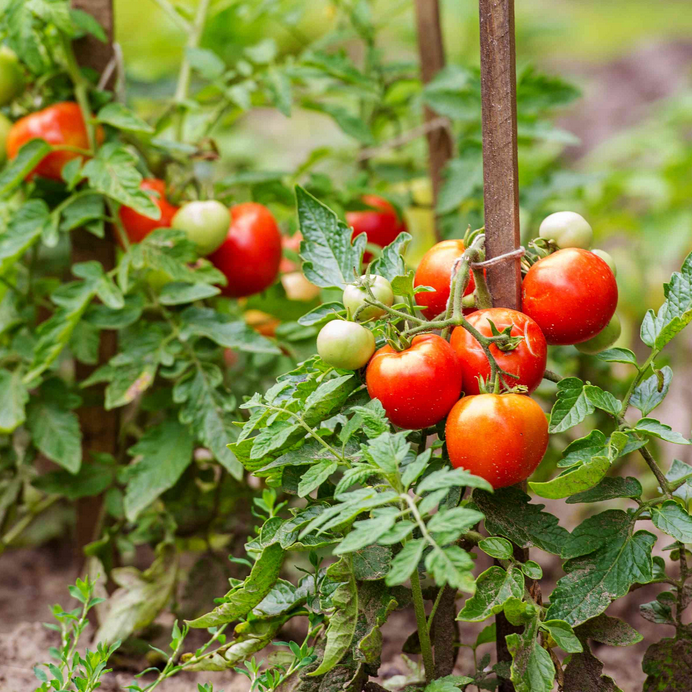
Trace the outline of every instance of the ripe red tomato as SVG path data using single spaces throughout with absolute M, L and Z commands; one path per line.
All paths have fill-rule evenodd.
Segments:
M 410 429 L 420 429 L 436 424 L 448 413 L 460 396 L 462 384 L 461 366 L 454 351 L 448 342 L 438 335 L 428 334 L 415 336 L 410 347 L 400 352 L 387 345 L 377 351 L 368 365 L 366 372 L 366 383 L 370 397 L 379 399 L 391 422 L 400 427 Z
M 54 146 L 67 145 L 83 149 L 89 149 L 87 132 L 79 105 L 74 102 L 64 102 L 53 105 L 24 117 L 15 123 L 9 133 L 7 140 L 7 152 L 9 160 L 15 158 L 23 145 L 33 139 L 42 139 Z M 53 151 L 44 157 L 27 177 L 37 175 L 58 181 L 62 181 L 61 170 L 67 162 L 77 157 L 86 158 L 80 154 L 70 151 Z M 103 141 L 104 135 L 102 127 L 98 127 L 96 131 L 97 142 Z
M 232 221 L 227 236 L 219 248 L 207 258 L 227 277 L 228 283 L 222 290 L 227 297 L 242 297 L 261 292 L 270 286 L 277 277 L 282 254 L 282 242 L 279 228 L 271 212 L 263 205 L 251 202 L 236 205 L 230 209 Z
M 530 269 L 523 280 L 523 312 L 528 315 L 539 325 L 545 336 L 548 344 L 555 345 L 575 344 L 588 340 L 604 329 L 611 319 L 617 306 L 618 292 L 616 281 L 612 271 L 605 261 L 590 251 L 577 248 L 567 248 L 558 251 L 538 261 Z
M 516 484 L 528 478 L 540 463 L 548 445 L 548 425 L 546 417 L 539 405 L 530 397 L 513 393 L 501 394 L 486 394 L 464 397 L 451 409 L 446 424 L 446 443 L 450 461 L 455 468 L 461 467 L 476 475 L 484 478 L 496 489 Z
M 376 195 L 364 195 L 361 201 L 374 209 L 372 210 L 346 212 L 345 216 L 347 222 L 353 229 L 352 237 L 365 233 L 369 243 L 382 247 L 389 245 L 402 232 L 406 231 L 406 226 L 404 222 L 398 215 L 393 206 L 385 199 Z M 365 252 L 364 261 L 369 262 L 372 257 L 371 253 Z
M 142 215 L 128 207 L 121 207 L 119 212 L 121 221 L 131 243 L 141 242 L 144 238 L 157 228 L 167 228 L 171 226 L 172 220 L 179 208 L 174 205 L 170 204 L 166 198 L 166 192 L 165 181 L 158 179 L 144 179 L 140 184 L 140 189 L 157 193 L 151 197 L 160 210 L 160 217 L 156 220 Z
M 419 305 L 427 307 L 421 312 L 430 321 L 446 309 L 450 293 L 451 272 L 457 259 L 461 257 L 465 249 L 463 241 L 457 239 L 442 241 L 433 246 L 423 257 L 417 268 L 414 279 L 414 286 L 428 286 L 434 288 L 434 292 L 423 292 L 416 295 L 416 300 Z M 475 290 L 475 283 L 472 274 L 464 295 L 468 295 Z
M 468 322 L 484 336 L 492 336 L 491 320 L 500 332 L 512 324 L 511 336 L 523 336 L 524 338 L 514 350 L 504 352 L 494 344 L 489 348 L 501 369 L 519 376 L 517 380 L 506 376 L 505 381 L 509 384 L 526 386 L 531 393 L 540 385 L 546 367 L 547 357 L 547 346 L 545 338 L 536 322 L 523 313 L 507 308 L 492 308 L 477 311 L 467 317 Z M 489 362 L 480 344 L 464 327 L 456 327 L 453 332 L 450 343 L 461 361 L 464 393 L 474 395 L 480 394 L 478 376 L 489 379 L 491 371 Z

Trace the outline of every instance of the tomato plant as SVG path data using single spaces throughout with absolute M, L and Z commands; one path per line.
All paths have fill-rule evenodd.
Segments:
M 614 275 L 604 260 L 587 250 L 575 248 L 566 248 L 539 260 L 528 270 L 523 282 L 523 311 L 539 325 L 549 344 L 575 344 L 588 340 L 603 330 L 611 319 L 617 306 L 618 290 Z
M 480 74 L 475 67 L 451 62 L 425 85 L 415 64 L 385 50 L 380 35 L 392 18 L 374 2 L 338 2 L 318 42 L 285 53 L 269 34 L 256 43 L 226 45 L 224 28 L 248 15 L 294 29 L 304 27 L 293 2 L 254 5 L 200 1 L 192 7 L 156 2 L 187 38 L 175 91 L 132 84 L 117 58 L 95 70 L 78 64 L 79 40 L 108 38 L 93 19 L 65 3 L 8 1 L 0 18 L 0 38 L 16 52 L 27 87 L 2 109 L 16 134 L 0 176 L 0 462 L 0 550 L 14 550 L 38 517 L 48 526 L 54 509 L 75 520 L 86 574 L 103 574 L 103 583 L 81 578 L 69 591 L 82 606 L 76 611 L 53 610 L 62 639 L 52 664 L 35 668 L 41 689 L 95 689 L 120 641 L 131 651 L 158 629 L 157 615 L 174 620 L 170 645 L 128 689 L 149 692 L 174 675 L 236 669 L 247 675 L 254 690 L 377 690 L 385 627 L 417 622 L 405 649 L 421 652 L 399 686 L 418 692 L 488 689 L 580 692 L 585 684 L 614 690 L 590 644 L 635 644 L 642 636 L 605 610 L 644 584 L 659 595 L 640 609 L 644 618 L 673 627 L 676 636 L 651 643 L 643 661 L 647 688 L 688 677 L 691 633 L 684 614 L 689 601 L 692 467 L 681 461 L 664 464 L 661 446 L 691 441 L 652 414 L 674 386 L 666 348 L 692 318 L 692 255 L 665 285 L 663 305 L 645 315 L 636 351 L 615 347 L 617 287 L 606 257 L 571 245 L 589 243 L 535 223 L 566 191 L 560 155 L 567 134 L 550 125 L 553 112 L 579 95 L 568 83 L 525 66 L 517 76 L 518 118 L 522 135 L 522 214 L 539 236 L 525 248 L 523 313 L 494 306 L 483 263 L 490 252 L 483 227 Z M 256 115 L 272 107 L 287 116 L 329 121 L 345 136 L 297 156 L 272 151 L 282 166 L 267 170 L 232 149 Z M 438 128 L 453 139 L 433 199 L 420 195 L 429 158 L 419 145 Z M 414 211 L 424 215 L 438 242 L 412 238 Z M 83 655 L 77 641 L 92 617 L 98 648 Z M 487 275 L 519 268 L 519 257 L 494 257 Z M 560 579 L 542 580 L 542 567 L 523 553 L 531 547 Z M 69 105 L 73 118 L 30 129 Z M 479 635 L 464 625 L 493 619 Z M 422 104 L 442 117 L 421 122 Z M 497 643 L 497 661 L 478 648 Z M 272 644 L 275 650 L 266 662 L 254 658 Z M 640 461 L 642 481 L 625 472 Z M 497 562 L 479 570 L 481 552 Z M 363 217 L 376 225 L 353 233 Z M 474 656 L 456 661 L 465 646 Z

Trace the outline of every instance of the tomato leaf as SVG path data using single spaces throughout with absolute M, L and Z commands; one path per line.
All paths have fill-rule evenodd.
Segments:
M 385 579 L 385 583 L 389 586 L 393 586 L 403 584 L 410 576 L 417 567 L 422 557 L 426 542 L 422 539 L 415 539 L 407 542 L 401 551 L 396 555 L 392 561 L 390 570 Z
M 463 202 L 472 197 L 482 188 L 483 180 L 483 170 L 482 151 L 480 145 L 468 147 L 459 157 L 449 160 L 443 171 L 444 180 L 435 210 L 437 214 L 447 214 L 458 208 Z
M 635 354 L 631 350 L 624 348 L 611 348 L 597 354 L 597 358 L 598 358 L 606 362 L 617 362 L 629 364 L 637 366 L 637 359 Z
M 659 370 L 656 370 L 654 374 L 639 384 L 634 391 L 630 401 L 631 405 L 640 410 L 643 416 L 648 416 L 663 401 L 667 394 L 673 377 L 673 372 L 670 367 L 666 366 Z
M 671 427 L 657 420 L 649 418 L 641 418 L 635 425 L 633 429 L 636 432 L 655 437 L 671 443 L 685 445 L 692 444 L 692 442 L 677 432 L 673 431 Z
M 548 632 L 559 646 L 568 653 L 578 653 L 583 651 L 583 647 L 573 630 L 570 624 L 561 620 L 548 620 L 540 623 L 540 628 Z
M 530 497 L 515 486 L 498 490 L 493 494 L 477 490 L 473 494 L 473 499 L 477 507 L 485 516 L 485 527 L 491 535 L 502 535 L 517 545 L 524 548 L 533 545 L 558 556 L 564 543 L 569 537 L 569 532 L 559 525 L 557 517 L 543 511 L 544 505 L 530 503 Z
M 457 545 L 451 545 L 444 548 L 435 548 L 426 555 L 425 563 L 426 568 L 437 585 L 441 587 L 447 585 L 453 588 L 473 594 L 475 590 L 475 582 L 471 571 L 475 563 L 469 554 Z
M 476 587 L 475 594 L 465 602 L 464 606 L 456 618 L 468 622 L 477 622 L 482 621 L 501 611 L 507 600 L 513 597 L 522 598 L 524 591 L 524 576 L 519 569 L 511 568 L 507 571 L 495 564 L 479 575 L 476 581 Z
M 136 444 L 129 448 L 129 454 L 139 458 L 136 464 L 130 468 L 124 500 L 125 513 L 128 521 L 135 521 L 138 515 L 152 502 L 175 484 L 192 461 L 193 438 L 187 427 L 174 420 L 168 419 L 162 423 L 149 429 Z
M 641 339 L 646 345 L 659 351 L 677 335 L 692 319 L 692 252 L 685 259 L 680 271 L 673 274 L 669 283 L 665 285 L 666 300 L 656 315 L 651 309 L 647 313 L 641 327 Z
M 551 411 L 549 433 L 556 433 L 563 432 L 580 423 L 589 415 L 594 412 L 594 406 L 586 395 L 584 383 L 579 378 L 572 377 L 561 380 L 558 385 L 557 399 Z
M 651 552 L 656 540 L 654 535 L 645 531 L 633 532 L 633 521 L 631 516 L 620 510 L 608 510 L 587 520 L 577 527 L 563 546 L 561 556 L 568 559 L 564 566 L 566 575 L 559 580 L 552 594 L 547 618 L 564 620 L 575 626 L 602 613 L 612 601 L 626 594 L 634 583 L 649 583 L 653 578 L 653 562 Z
M 642 661 L 642 669 L 647 676 L 642 692 L 653 692 L 660 690 L 682 691 L 689 689 L 692 684 L 692 633 L 688 627 L 682 627 L 675 638 L 665 638 L 651 645 L 647 650 Z
M 512 544 L 506 539 L 499 537 L 492 537 L 481 540 L 477 546 L 484 552 L 494 558 L 508 560 L 513 558 L 513 551 Z
M 370 273 L 374 275 L 378 275 L 383 277 L 390 281 L 406 273 L 406 266 L 402 255 L 412 238 L 410 234 L 406 232 L 401 232 L 397 238 L 384 248 L 379 257 L 374 260 L 370 266 Z
M 299 186 L 296 186 L 296 198 L 300 228 L 304 239 L 301 244 L 300 255 L 304 261 L 303 271 L 307 279 L 318 286 L 344 288 L 361 274 L 361 261 L 367 240 L 365 234 L 361 234 L 351 243 L 352 230 L 336 216 L 336 214 Z
M 629 646 L 637 643 L 643 639 L 642 635 L 627 623 L 615 617 L 610 616 L 602 614 L 585 622 L 575 629 L 575 633 L 582 639 L 591 639 L 597 642 L 611 646 Z
M 338 562 L 330 566 L 327 571 L 327 576 L 333 580 L 343 582 L 332 595 L 333 612 L 329 617 L 329 623 L 326 633 L 326 645 L 322 660 L 318 668 L 308 675 L 313 676 L 323 675 L 333 669 L 349 650 L 355 633 L 358 620 L 358 592 L 354 575 L 348 558 L 342 558 Z
M 673 483 L 677 483 L 683 479 L 688 478 L 690 479 L 680 485 L 673 491 L 673 495 L 680 498 L 685 502 L 689 502 L 692 498 L 692 466 L 689 465 L 677 459 L 674 459 L 670 468 L 666 475 L 667 480 Z
M 0 235 L 0 275 L 5 275 L 8 271 L 39 239 L 43 230 L 49 222 L 50 216 L 48 207 L 43 200 L 33 199 L 27 202 L 12 215 L 6 231 Z
M 574 494 L 567 498 L 566 504 L 600 502 L 621 497 L 628 498 L 635 498 L 640 497 L 643 491 L 641 484 L 636 478 L 629 477 L 625 478 L 619 477 L 605 477 L 596 486 L 585 491 Z
M 12 432 L 26 420 L 25 406 L 30 396 L 22 380 L 21 373 L 17 370 L 13 372 L 3 368 L 0 372 L 0 433 L 7 434 Z
M 613 416 L 617 417 L 621 411 L 622 404 L 616 397 L 609 392 L 602 389 L 594 385 L 586 385 L 584 388 L 584 393 L 591 404 L 597 408 L 605 411 Z
M 250 574 L 242 584 L 230 590 L 224 598 L 224 602 L 209 613 L 189 622 L 188 625 L 193 628 L 209 628 L 232 622 L 244 616 L 261 603 L 270 592 L 277 581 L 285 555 L 283 548 L 277 543 L 273 543 L 264 548 L 253 566 Z
M 677 502 L 673 500 L 668 500 L 660 505 L 657 505 L 651 508 L 651 518 L 653 523 L 658 529 L 671 536 L 683 543 L 692 543 L 692 518 L 686 510 Z
M 110 125 L 120 130 L 153 134 L 155 129 L 143 120 L 137 114 L 120 103 L 112 102 L 102 107 L 95 118 L 99 122 Z
M 343 303 L 331 302 L 322 304 L 298 318 L 298 323 L 304 326 L 322 326 L 339 315 L 345 315 L 345 311 Z
M 544 482 L 529 482 L 530 489 L 540 496 L 549 499 L 561 499 L 590 489 L 601 481 L 611 466 L 610 458 L 602 456 L 595 456 L 580 465 L 568 470 L 550 481 Z
M 507 646 L 512 657 L 511 676 L 516 692 L 549 692 L 554 688 L 555 668 L 549 653 L 540 644 L 537 637 L 539 620 L 534 618 L 525 628 L 522 634 L 511 634 L 506 637 Z
M 33 139 L 22 146 L 17 155 L 4 169 L 0 174 L 0 197 L 6 197 L 16 189 L 24 180 L 34 168 L 45 156 L 51 152 L 51 147 L 46 141 L 39 139 Z

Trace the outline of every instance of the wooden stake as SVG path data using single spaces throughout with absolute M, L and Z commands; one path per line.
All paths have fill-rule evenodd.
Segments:
M 119 414 L 117 410 L 105 411 L 103 407 L 103 388 L 93 387 L 85 393 L 85 404 L 78 412 L 83 438 L 83 463 L 90 463 L 91 452 L 105 452 L 116 455 L 119 430 Z M 93 15 L 106 32 L 108 43 L 103 43 L 90 34 L 75 43 L 74 48 L 79 64 L 102 73 L 113 56 L 113 13 L 112 0 L 72 0 L 72 6 Z M 94 260 L 100 262 L 107 272 L 115 266 L 115 245 L 108 235 L 101 240 L 84 229 L 72 232 L 72 263 Z M 76 547 L 79 564 L 83 563 L 83 547 L 96 538 L 94 534 L 98 523 L 103 499 L 99 496 L 80 499 L 77 504 Z M 85 379 L 97 367 L 107 362 L 117 351 L 117 337 L 115 331 L 101 331 L 98 366 L 87 366 L 76 362 L 76 376 L 78 381 Z
M 520 244 L 516 93 L 515 33 L 514 28 L 514 0 L 479 0 L 482 110 L 484 181 L 484 210 L 486 233 L 486 258 L 490 259 L 517 249 Z M 495 306 L 521 310 L 521 272 L 520 257 L 488 268 L 488 284 Z M 496 615 L 497 636 L 496 645 L 498 663 L 512 660 L 506 644 L 506 636 L 523 629 L 514 627 L 507 621 L 503 613 Z M 500 679 L 499 692 L 513 692 L 515 688 L 510 680 Z M 525 562 L 529 557 L 528 551 L 514 546 L 515 559 Z M 531 583 L 532 594 L 539 585 Z
M 520 244 L 517 142 L 516 83 L 514 20 L 514 0 L 479 0 L 480 34 L 485 219 L 486 235 L 486 254 L 488 259 L 516 249 Z M 488 282 L 495 306 L 521 309 L 521 282 L 520 257 L 518 259 L 487 268 Z
M 415 0 L 418 42 L 422 80 L 424 84 L 428 84 L 445 65 L 445 56 L 438 0 Z M 433 198 L 436 205 L 442 182 L 442 172 L 448 160 L 452 157 L 453 143 L 448 127 L 436 127 L 429 130 L 426 135 L 428 143 L 430 173 L 433 189 Z M 438 115 L 426 106 L 425 111 L 425 122 L 429 123 L 438 119 Z M 439 230 L 436 223 L 436 239 L 440 239 Z

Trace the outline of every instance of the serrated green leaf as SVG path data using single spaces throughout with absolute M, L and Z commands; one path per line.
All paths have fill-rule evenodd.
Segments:
M 352 283 L 355 276 L 359 276 L 363 252 L 367 241 L 364 233 L 351 242 L 352 231 L 346 224 L 339 220 L 336 214 L 299 186 L 296 186 L 296 198 L 300 228 L 303 236 L 300 254 L 304 261 L 303 272 L 309 281 L 321 287 L 330 287 L 345 288 L 347 284 Z
M 621 402 L 613 395 L 609 392 L 604 390 L 594 385 L 586 385 L 584 388 L 584 393 L 591 404 L 597 408 L 605 411 L 614 416 L 618 416 L 622 406 Z
M 686 445 L 692 444 L 692 442 L 677 432 L 673 431 L 671 427 L 657 420 L 649 418 L 641 418 L 632 429 L 636 432 L 655 437 L 671 443 Z
M 216 627 L 236 620 L 243 617 L 262 602 L 274 586 L 278 579 L 285 555 L 283 548 L 277 543 L 273 543 L 264 548 L 253 566 L 250 574 L 239 587 L 232 589 L 224 598 L 224 602 L 209 613 L 187 623 L 191 628 L 203 628 Z
M 192 336 L 203 336 L 226 348 L 230 348 L 255 353 L 280 354 L 280 350 L 275 344 L 252 329 L 242 320 L 233 321 L 226 316 L 210 308 L 189 307 L 181 313 L 181 335 L 183 339 L 188 339 Z
M 598 484 L 604 477 L 612 464 L 607 457 L 595 456 L 588 461 L 567 471 L 548 482 L 529 482 L 530 489 L 540 496 L 549 499 L 561 499 L 587 490 Z
M 334 610 L 330 616 L 326 634 L 326 643 L 322 660 L 318 668 L 308 675 L 313 676 L 323 675 L 333 669 L 349 650 L 355 633 L 358 620 L 358 591 L 354 574 L 350 565 L 350 560 L 346 557 L 328 568 L 327 575 L 334 580 L 343 582 L 332 595 L 332 603 Z
M 583 651 L 583 646 L 575 634 L 570 624 L 561 620 L 547 620 L 540 624 L 541 629 L 548 631 L 557 644 L 561 648 L 568 653 L 578 653 Z
M 377 276 L 381 276 L 390 281 L 406 273 L 406 266 L 402 255 L 405 251 L 413 236 L 406 232 L 401 232 L 397 238 L 384 248 L 379 257 L 374 260 L 370 266 L 370 274 Z
M 385 579 L 385 583 L 389 586 L 393 586 L 403 584 L 417 567 L 422 557 L 426 542 L 422 539 L 415 539 L 407 542 L 401 551 L 396 555 L 392 561 L 390 570 Z
M 657 505 L 651 508 L 651 520 L 658 529 L 671 536 L 683 543 L 692 543 L 692 518 L 689 514 L 678 502 L 672 500 L 668 500 L 660 505 Z
M 667 394 L 673 377 L 673 372 L 670 367 L 666 366 L 658 370 L 651 376 L 642 382 L 636 387 L 630 400 L 631 405 L 640 410 L 643 416 L 647 416 L 663 401 Z
M 573 495 L 567 498 L 566 502 L 569 504 L 599 502 L 622 497 L 627 498 L 633 498 L 640 497 L 643 491 L 642 487 L 637 479 L 630 477 L 625 478 L 619 477 L 605 477 L 596 486 L 588 490 Z
M 147 506 L 175 484 L 192 461 L 193 444 L 194 440 L 187 427 L 174 420 L 169 419 L 156 426 L 148 429 L 139 441 L 128 450 L 129 454 L 140 458 L 134 466 L 128 479 L 124 501 L 125 513 L 128 521 L 135 521 L 137 517 Z
M 527 625 L 522 634 L 511 634 L 506 637 L 507 646 L 512 657 L 511 676 L 516 692 L 551 692 L 554 686 L 555 668 L 549 653 L 540 644 L 537 639 L 538 619 Z
M 471 622 L 480 622 L 501 611 L 508 598 L 522 598 L 524 591 L 524 576 L 519 569 L 511 568 L 507 571 L 498 566 L 492 566 L 479 575 L 476 581 L 476 590 L 474 595 L 466 601 L 462 610 L 458 615 L 456 619 Z
M 315 465 L 310 467 L 307 472 L 303 475 L 298 487 L 298 497 L 304 497 L 308 495 L 325 481 L 336 471 L 339 463 L 334 460 L 325 460 Z
M 474 563 L 470 555 L 460 547 L 456 545 L 451 545 L 444 548 L 435 548 L 425 557 L 425 566 L 437 585 L 441 587 L 448 585 L 455 589 L 461 590 L 473 594 L 475 590 L 475 583 L 471 571 L 474 567 Z
M 563 432 L 580 423 L 589 415 L 594 412 L 594 407 L 587 397 L 584 388 L 584 384 L 579 378 L 571 377 L 562 379 L 558 384 L 557 399 L 551 411 L 549 433 L 556 433 Z
M 12 215 L 6 231 L 0 235 L 0 275 L 4 276 L 29 249 L 38 241 L 44 228 L 50 219 L 50 213 L 47 205 L 43 200 L 33 199 L 27 202 Z
M 220 293 L 220 289 L 215 286 L 203 283 L 199 283 L 195 284 L 182 282 L 172 282 L 166 284 L 162 289 L 159 298 L 160 302 L 164 305 L 178 305 L 193 302 L 210 298 Z
M 143 120 L 134 112 L 118 102 L 112 102 L 102 107 L 95 118 L 99 122 L 110 125 L 118 129 L 127 131 L 149 133 L 154 133 L 154 128 Z
M 30 396 L 22 380 L 19 370 L 12 372 L 3 368 L 0 372 L 0 433 L 9 434 L 25 421 L 26 417 L 25 407 Z
M 423 479 L 416 489 L 416 493 L 420 495 L 424 493 L 442 489 L 448 489 L 452 487 L 465 487 L 476 488 L 492 492 L 492 488 L 488 482 L 484 479 L 474 475 L 462 468 L 453 469 L 443 468 L 430 474 Z
M 524 548 L 533 545 L 553 554 L 559 555 L 565 541 L 569 536 L 569 532 L 559 525 L 557 517 L 543 511 L 544 505 L 530 503 L 530 497 L 515 486 L 498 490 L 493 494 L 478 490 L 474 491 L 473 498 L 477 507 L 485 516 L 485 527 L 491 535 L 502 535 L 517 545 Z
M 562 556 L 570 558 L 564 565 L 566 575 L 559 580 L 551 596 L 551 602 L 547 615 L 548 619 L 562 619 L 575 626 L 602 613 L 612 601 L 626 594 L 634 583 L 647 583 L 653 579 L 653 564 L 651 552 L 656 539 L 651 533 L 644 531 L 633 532 L 633 522 L 631 516 L 620 510 L 609 510 L 584 521 L 574 532 L 562 549 Z
M 32 139 L 21 147 L 17 155 L 0 173 L 0 197 L 6 197 L 17 188 L 44 157 L 51 152 L 51 147 L 46 141 L 39 139 Z
M 606 362 L 617 362 L 629 364 L 637 366 L 637 359 L 635 354 L 630 349 L 622 348 L 611 348 L 597 354 L 597 358 Z
M 324 303 L 298 318 L 298 323 L 304 326 L 322 326 L 339 315 L 345 315 L 345 310 L 342 303 L 332 302 L 328 303 Z

